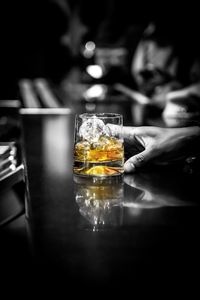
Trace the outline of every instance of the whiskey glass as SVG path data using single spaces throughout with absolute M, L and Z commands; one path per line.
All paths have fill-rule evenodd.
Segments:
M 111 113 L 84 113 L 76 116 L 75 121 L 74 144 L 74 160 L 73 171 L 75 175 L 82 176 L 107 177 L 108 176 L 119 176 L 123 174 L 124 170 L 124 143 L 122 134 L 123 124 L 123 117 L 121 114 Z

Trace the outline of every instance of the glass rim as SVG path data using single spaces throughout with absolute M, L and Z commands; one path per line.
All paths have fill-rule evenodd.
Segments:
M 83 117 L 90 118 L 94 116 L 95 116 L 102 119 L 115 118 L 123 118 L 123 115 L 118 113 L 82 113 L 80 114 L 76 114 L 76 116 L 82 119 Z

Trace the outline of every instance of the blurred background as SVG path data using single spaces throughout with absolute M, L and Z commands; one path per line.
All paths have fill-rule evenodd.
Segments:
M 154 124 L 166 126 L 181 126 L 185 124 L 198 121 L 200 114 L 200 98 L 199 21 L 197 8 L 190 3 L 175 5 L 174 3 L 158 4 L 149 1 L 123 0 L 125 1 L 109 0 L 94 1 L 90 0 L 7 0 L 0 4 L 0 100 L 14 100 L 18 99 L 22 107 L 32 108 L 37 107 L 69 107 L 75 112 L 90 111 L 121 111 L 125 115 L 127 124 L 143 125 L 148 124 Z

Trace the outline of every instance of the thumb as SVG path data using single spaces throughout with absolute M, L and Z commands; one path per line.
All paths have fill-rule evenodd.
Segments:
M 128 173 L 135 172 L 136 169 L 141 167 L 145 165 L 146 163 L 150 161 L 153 156 L 152 153 L 153 152 L 149 149 L 145 149 L 145 150 L 136 155 L 133 156 L 129 159 L 128 159 L 124 165 L 124 171 Z

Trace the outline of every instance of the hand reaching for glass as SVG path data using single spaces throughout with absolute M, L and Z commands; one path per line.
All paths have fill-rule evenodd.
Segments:
M 122 135 L 124 139 L 125 145 L 128 144 L 132 147 L 132 156 L 125 162 L 124 167 L 124 171 L 128 173 L 136 171 L 135 170 L 150 164 L 167 165 L 178 162 L 183 161 L 189 157 L 192 157 L 198 154 L 200 149 L 200 130 L 199 126 L 186 127 L 180 128 L 163 128 L 151 126 L 143 126 L 139 127 L 123 127 Z M 118 134 L 119 127 L 111 124 L 109 126 L 115 136 L 119 135 Z

